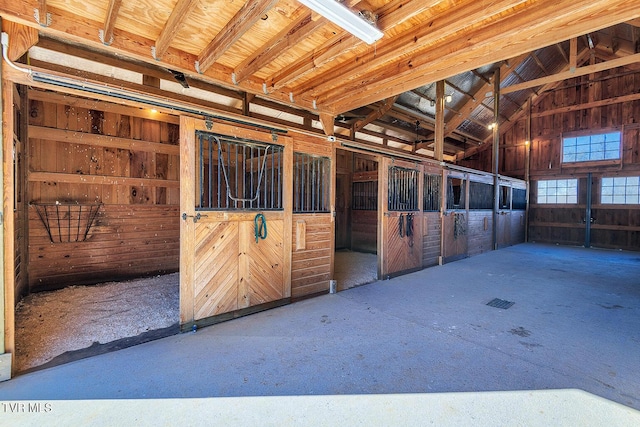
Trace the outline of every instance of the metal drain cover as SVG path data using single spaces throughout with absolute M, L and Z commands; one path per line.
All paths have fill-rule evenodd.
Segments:
M 508 300 L 504 300 L 497 298 L 495 298 L 488 303 L 486 305 L 497 308 L 503 309 L 507 309 L 514 305 L 514 302 L 506 301 Z

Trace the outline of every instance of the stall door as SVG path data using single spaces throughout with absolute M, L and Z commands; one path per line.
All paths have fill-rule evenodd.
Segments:
M 512 238 L 511 235 L 512 224 L 511 201 L 511 186 L 500 185 L 499 190 L 499 202 L 497 218 L 496 217 L 497 225 L 497 244 L 498 248 L 503 248 L 511 245 Z
M 412 163 L 395 160 L 384 159 L 380 171 L 379 187 L 382 218 L 381 222 L 382 232 L 379 267 L 380 271 L 380 277 L 384 278 L 422 268 L 423 242 L 423 214 L 421 209 L 422 193 L 422 186 L 421 169 Z
M 290 146 L 274 144 L 270 135 L 265 136 L 258 132 L 242 130 L 242 138 L 232 138 L 195 129 L 195 120 L 183 118 L 181 122 L 181 221 L 180 300 L 181 322 L 183 329 L 192 324 L 207 324 L 285 303 L 290 295 L 291 215 L 285 212 L 291 209 L 290 192 L 292 153 Z M 217 125 L 218 131 L 239 132 L 233 128 Z
M 449 173 L 445 173 L 445 187 L 446 191 L 445 208 L 442 219 L 443 251 L 443 261 L 447 263 L 467 257 L 468 251 L 468 211 L 466 203 L 468 196 L 467 179 L 465 175 L 457 175 Z

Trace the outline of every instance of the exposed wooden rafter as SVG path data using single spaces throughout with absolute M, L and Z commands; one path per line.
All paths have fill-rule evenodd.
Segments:
M 277 0 L 253 0 L 245 3 L 235 16 L 234 16 L 198 56 L 197 65 L 198 72 L 204 73 L 241 37 L 264 15 L 267 11 L 273 7 Z
M 122 4 L 122 0 L 110 0 L 108 6 L 103 29 L 101 35 L 102 42 L 106 45 L 110 45 L 113 39 L 115 26 L 119 11 Z
M 154 51 L 154 56 L 156 60 L 161 59 L 165 54 L 178 31 L 182 28 L 183 24 L 190 16 L 198 4 L 198 0 L 178 0 L 178 1 L 162 30 L 155 42 Z

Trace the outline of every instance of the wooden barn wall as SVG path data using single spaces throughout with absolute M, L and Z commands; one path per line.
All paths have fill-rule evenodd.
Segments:
M 292 226 L 291 294 L 294 299 L 329 291 L 329 284 L 333 268 L 334 237 L 333 232 L 334 222 L 331 213 L 293 213 Z M 294 153 L 304 153 L 332 158 L 333 151 L 330 145 L 301 135 L 294 135 Z M 333 187 L 333 183 L 329 182 L 330 187 Z
M 87 284 L 139 276 L 177 271 L 179 258 L 179 126 L 177 118 L 144 110 L 31 89 L 29 99 L 27 199 L 30 205 L 28 217 L 29 247 L 29 286 L 31 291 L 56 288 L 74 284 Z M 58 206 L 63 234 L 65 227 L 73 229 L 78 220 L 64 211 L 67 206 L 83 206 L 84 210 L 98 203 L 103 204 L 84 242 L 69 233 L 62 238 L 57 234 L 58 222 L 49 217 L 54 238 L 52 242 L 36 209 L 48 204 L 49 214 Z M 84 216 L 80 224 L 84 228 L 87 220 Z
M 567 80 L 559 84 L 556 89 L 545 93 L 533 101 L 531 111 L 531 147 L 529 164 L 531 180 L 531 188 L 529 218 L 529 240 L 572 245 L 585 245 L 586 186 L 588 173 L 592 175 L 592 207 L 591 245 L 600 247 L 635 250 L 640 250 L 640 205 L 600 205 L 600 182 L 602 177 L 640 176 L 640 102 L 635 95 L 640 92 L 640 72 L 626 68 L 618 68 L 590 75 Z M 621 161 L 614 164 L 606 164 L 594 162 L 571 166 L 561 164 L 561 146 L 563 134 L 571 132 L 601 132 L 619 129 L 622 133 Z M 501 152 L 500 173 L 508 176 L 523 177 L 526 158 L 526 117 L 523 117 L 501 137 Z M 578 203 L 573 205 L 555 204 L 536 204 L 536 181 L 546 179 L 561 179 L 578 178 Z M 491 149 L 477 154 L 476 159 L 464 165 L 484 170 L 491 170 Z

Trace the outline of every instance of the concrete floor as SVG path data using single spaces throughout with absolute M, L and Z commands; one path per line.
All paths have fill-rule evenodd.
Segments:
M 634 409 L 640 409 L 640 253 L 588 249 L 535 244 L 523 244 L 407 275 L 300 302 L 217 325 L 28 374 L 0 384 L 0 400 L 152 399 L 260 396 L 353 395 L 569 389 L 580 389 Z M 506 310 L 485 305 L 495 297 L 516 303 Z

